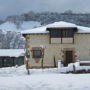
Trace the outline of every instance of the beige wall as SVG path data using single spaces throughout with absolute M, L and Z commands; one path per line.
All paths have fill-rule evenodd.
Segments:
M 61 44 L 61 43 L 65 44 L 69 44 L 73 43 L 73 38 L 62 38 L 62 41 L 61 38 L 51 38 L 51 43 L 54 44 Z
M 61 38 L 51 38 L 51 42 L 52 44 L 56 43 L 57 44 L 61 43 Z
M 71 44 L 59 44 L 61 43 L 57 44 L 49 44 L 50 41 L 49 34 L 45 34 L 41 35 L 29 35 L 29 38 L 27 42 L 29 46 L 29 47 L 26 48 L 26 50 L 29 50 L 30 54 L 30 58 L 29 62 L 30 68 L 39 68 L 41 67 L 42 59 L 43 59 L 43 66 L 46 67 L 54 67 L 55 63 L 54 62 L 54 58 L 57 66 L 58 60 L 64 60 L 65 56 L 64 51 L 68 50 L 72 50 L 74 52 L 74 56 L 73 57 L 74 61 L 78 59 L 81 60 L 90 60 L 90 34 L 75 34 L 74 37 L 74 43 L 75 44 L 71 43 L 70 42 L 72 42 L 72 39 L 65 40 L 65 42 L 69 41 L 69 42 Z M 44 49 L 44 60 L 43 58 L 38 59 L 32 58 L 32 47 L 43 47 L 41 46 L 45 46 Z M 58 38 L 56 41 L 58 42 Z
M 47 34 L 44 34 L 40 35 L 30 35 L 29 44 L 32 45 L 42 45 L 45 44 L 43 45 L 49 44 L 49 35 Z
M 72 43 L 73 43 L 73 38 L 62 38 L 62 43 L 69 43 L 67 44 Z
M 75 48 L 77 52 L 78 56 L 78 59 L 83 60 L 90 60 L 90 34 L 75 34 Z

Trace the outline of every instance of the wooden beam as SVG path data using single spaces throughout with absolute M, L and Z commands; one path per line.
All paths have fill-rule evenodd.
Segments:
M 12 57 L 12 65 L 15 66 L 15 64 L 14 59 L 16 58 Z
M 2 67 L 4 67 L 4 57 L 2 57 Z

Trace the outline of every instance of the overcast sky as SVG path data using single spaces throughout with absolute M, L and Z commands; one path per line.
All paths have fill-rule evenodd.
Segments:
M 21 14 L 21 13 L 30 11 L 32 11 L 30 10 L 39 12 L 44 11 L 63 12 L 69 9 L 73 10 L 73 12 L 90 12 L 90 0 L 0 0 L 0 19 L 3 19 L 9 15 L 17 14 Z

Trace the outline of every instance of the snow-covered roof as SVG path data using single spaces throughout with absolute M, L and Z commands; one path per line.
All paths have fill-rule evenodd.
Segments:
M 62 21 L 58 22 L 57 22 L 47 25 L 46 27 L 50 28 L 59 27 L 57 28 L 69 27 L 77 27 L 75 24 L 69 23 Z
M 22 31 L 21 33 L 24 34 L 31 34 L 44 33 L 49 33 L 47 30 L 47 28 L 77 28 L 78 29 L 77 33 L 90 33 L 90 28 L 76 25 L 74 24 L 62 21 L 58 22 L 57 22 L 50 24 L 49 24 L 45 26 L 32 29 Z
M 0 56 L 13 57 L 25 56 L 24 55 L 25 52 L 24 49 L 0 49 Z
M 78 32 L 76 33 L 90 33 L 90 28 L 88 27 L 81 26 L 77 26 Z
M 49 33 L 49 31 L 46 31 L 46 27 L 44 26 L 42 27 L 35 28 L 33 29 L 25 30 L 20 33 L 25 34 L 33 34 L 38 33 L 36 34 L 41 33 L 43 34 L 44 33 Z

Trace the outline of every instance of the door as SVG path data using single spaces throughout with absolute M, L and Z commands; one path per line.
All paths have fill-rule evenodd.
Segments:
M 73 51 L 66 51 L 65 56 L 65 66 L 69 65 L 68 64 L 73 62 Z

